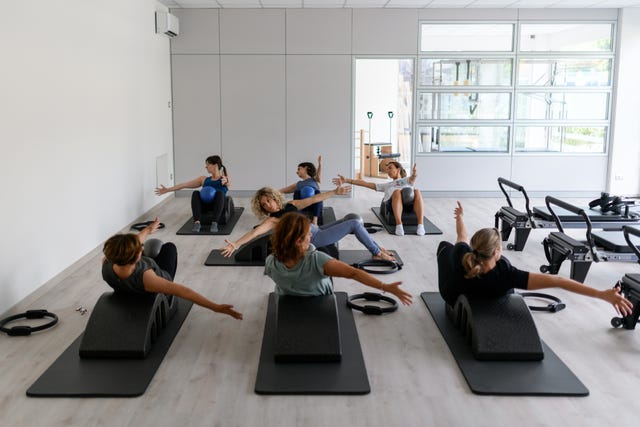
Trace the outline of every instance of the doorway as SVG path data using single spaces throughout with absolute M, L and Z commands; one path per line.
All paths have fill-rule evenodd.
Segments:
M 406 170 L 411 166 L 412 154 L 414 60 L 410 58 L 356 58 L 355 64 L 354 141 L 354 175 L 364 179 L 368 177 L 386 178 L 385 165 L 390 161 L 399 161 Z

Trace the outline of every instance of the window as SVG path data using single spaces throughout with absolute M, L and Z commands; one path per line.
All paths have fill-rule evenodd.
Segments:
M 513 24 L 494 24 L 490 23 L 472 24 L 459 24 L 425 23 L 421 25 L 421 51 L 425 52 L 444 51 L 505 51 L 510 52 L 513 48 Z
M 575 52 L 591 52 L 595 51 L 608 52 L 612 51 L 613 45 L 613 25 L 606 23 L 601 24 L 591 23 L 566 23 L 554 24 L 521 24 L 520 29 L 520 37 L 519 50 L 523 52 L 541 51 L 554 52 L 570 51 Z
M 613 22 L 565 22 L 541 23 L 537 22 L 505 23 L 436 23 L 422 22 L 420 28 L 420 53 L 418 61 L 416 124 L 419 135 L 418 152 L 511 152 L 604 153 L 607 147 L 611 104 L 614 55 L 613 51 L 615 27 Z M 515 45 L 513 41 L 516 28 L 518 36 Z

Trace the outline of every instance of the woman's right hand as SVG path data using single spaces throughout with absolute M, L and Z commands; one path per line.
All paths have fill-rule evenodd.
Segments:
M 385 283 L 383 286 L 383 291 L 388 292 L 392 294 L 398 298 L 404 305 L 408 305 L 412 304 L 413 300 L 412 295 L 400 288 L 401 282 L 394 282 L 389 284 Z
M 352 188 L 350 187 L 352 186 L 338 186 L 335 190 L 336 195 L 344 195 L 350 193 Z
M 170 191 L 163 185 L 161 185 L 155 189 L 155 194 L 158 195 L 162 195 Z
M 220 249 L 221 250 L 221 254 L 225 257 L 229 257 L 234 253 L 237 248 L 236 244 L 232 242 L 229 240 L 225 239 L 226 246 Z

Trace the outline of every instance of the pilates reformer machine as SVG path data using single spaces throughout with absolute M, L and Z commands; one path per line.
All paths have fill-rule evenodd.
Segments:
M 611 319 L 611 325 L 616 328 L 622 326 L 626 329 L 634 329 L 640 316 L 640 274 L 633 273 L 626 274 L 615 284 L 621 288 L 622 293 L 633 305 L 633 310 L 631 314 L 623 317 L 615 317 Z M 623 227 L 623 235 L 629 247 L 640 261 L 640 250 L 637 246 L 633 244 L 629 235 L 632 234 L 637 237 L 640 237 L 640 229 L 627 226 Z
M 523 251 L 531 229 L 557 228 L 556 219 L 546 206 L 530 208 L 530 200 L 523 186 L 500 177 L 498 181 L 500 189 L 506 198 L 508 206 L 501 207 L 495 215 L 495 227 L 499 229 L 503 241 L 508 241 L 512 230 L 515 230 L 515 236 L 514 243 L 507 243 L 507 250 Z M 618 197 L 612 197 L 604 192 L 600 199 L 596 199 L 589 204 L 589 208 L 583 210 L 588 217 L 592 228 L 606 230 L 620 230 L 626 225 L 640 225 L 640 213 L 630 210 L 631 202 L 625 201 Z M 562 208 L 556 210 L 556 217 L 561 219 L 565 228 L 586 228 L 584 217 Z M 521 211 L 515 208 L 505 186 L 522 193 L 525 200 L 525 212 Z
M 629 226 L 624 226 L 623 230 L 627 230 L 626 232 L 618 230 L 605 230 L 593 232 L 593 224 L 585 210 L 550 196 L 546 196 L 545 202 L 548 209 L 554 218 L 558 232 L 552 232 L 543 241 L 545 255 L 549 264 L 540 266 L 540 271 L 544 273 L 557 274 L 562 264 L 566 259 L 571 262 L 570 278 L 583 283 L 593 262 L 635 262 L 639 260 L 628 233 Z M 578 241 L 564 233 L 564 224 L 552 206 L 553 205 L 580 217 L 582 225 L 586 228 L 586 241 Z

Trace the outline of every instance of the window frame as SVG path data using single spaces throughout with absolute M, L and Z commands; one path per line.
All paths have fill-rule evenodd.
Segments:
M 607 156 L 610 148 L 612 113 L 615 94 L 614 86 L 617 37 L 617 21 L 613 19 L 592 20 L 515 20 L 498 21 L 444 21 L 420 20 L 418 53 L 415 65 L 415 87 L 414 114 L 415 156 L 430 156 L 443 154 L 466 155 L 521 156 L 538 155 Z M 502 120 L 486 119 L 420 119 L 421 114 L 419 100 L 421 95 L 427 93 L 449 93 L 459 90 L 460 86 L 448 85 L 431 85 L 422 83 L 422 62 L 426 59 L 462 59 L 511 60 L 511 86 L 464 86 L 464 92 L 510 92 L 509 119 Z M 512 43 L 513 48 L 511 52 L 497 51 L 423 51 L 421 47 L 423 24 L 468 24 L 477 25 L 478 23 L 487 24 L 513 24 Z M 520 51 L 520 31 L 522 25 L 539 24 L 549 25 L 558 24 L 606 24 L 611 25 L 611 51 Z M 609 84 L 602 86 L 547 86 L 519 85 L 520 60 L 525 59 L 604 59 L 610 61 Z M 608 94 L 608 104 L 606 108 L 606 119 L 523 119 L 517 117 L 517 101 L 520 94 L 527 93 L 539 93 L 542 92 L 587 93 L 592 92 Z M 455 127 L 460 126 L 492 126 L 509 126 L 508 146 L 506 151 L 480 151 L 476 152 L 458 151 L 432 151 L 430 146 L 427 151 L 421 151 L 420 128 L 439 126 Z M 602 150 L 597 152 L 528 151 L 516 148 L 516 132 L 518 128 L 531 126 L 566 127 L 606 127 Z

